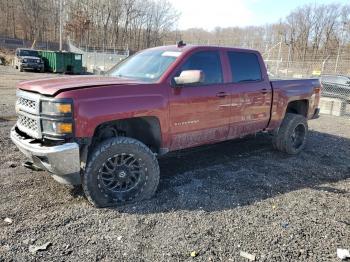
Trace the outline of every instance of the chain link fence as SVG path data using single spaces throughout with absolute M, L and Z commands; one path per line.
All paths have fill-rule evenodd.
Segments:
M 336 116 L 346 117 L 350 119 L 350 77 L 346 76 L 328 75 L 322 75 L 320 79 L 322 86 L 322 95 L 321 99 L 320 104 L 321 113 Z
M 127 47 L 118 49 L 116 48 L 108 48 L 86 47 L 77 47 L 71 43 L 62 45 L 64 50 L 68 50 L 72 52 L 78 53 L 83 55 L 83 65 L 88 72 L 94 73 L 103 71 L 107 71 L 114 66 L 129 56 L 129 51 Z M 20 48 L 30 48 L 34 46 L 35 49 L 44 50 L 51 50 L 55 51 L 59 50 L 59 44 L 51 42 L 35 42 L 33 45 L 33 41 L 26 40 L 13 38 L 1 37 L 0 35 L 0 49 L 2 48 L 6 50 L 14 55 L 15 49 Z
M 324 50 L 329 55 L 315 55 L 311 52 L 304 55 L 309 59 L 298 61 L 291 60 L 291 46 L 281 42 L 269 48 L 268 44 L 264 50 L 260 49 L 261 53 L 262 53 L 271 78 L 289 79 L 310 78 L 319 78 L 322 86 L 320 109 L 321 114 L 331 115 L 337 117 L 345 117 L 350 119 L 350 49 L 345 46 L 338 46 L 337 48 L 330 50 Z
M 350 75 L 350 60 L 342 60 L 341 62 L 331 61 L 323 61 L 319 60 L 309 61 L 288 61 L 272 60 L 264 59 L 266 64 L 269 72 L 271 76 L 278 78 L 298 78 L 319 77 L 323 75 Z
M 0 48 L 2 48 L 13 51 L 18 48 L 31 48 L 34 43 L 34 48 L 38 49 L 47 50 L 59 50 L 59 44 L 54 42 L 43 42 L 39 41 L 33 42 L 34 41 L 20 39 L 14 38 L 4 37 L 0 36 Z M 68 47 L 65 43 L 62 48 L 67 49 Z
M 79 47 L 81 48 L 75 46 L 71 43 L 69 43 L 69 48 L 71 52 L 79 53 L 83 55 L 82 58 L 82 62 L 87 71 L 98 74 L 101 72 L 107 71 L 122 61 L 130 55 L 129 51 L 126 47 L 124 50 L 120 49 L 112 49 L 84 47 Z
M 322 86 L 321 99 L 320 104 L 321 114 L 325 114 L 340 117 L 345 117 L 350 119 L 350 60 L 344 60 L 338 61 L 334 60 L 314 61 L 304 61 L 304 62 L 272 60 L 265 60 L 269 74 L 272 79 L 290 79 L 313 78 L 319 78 Z

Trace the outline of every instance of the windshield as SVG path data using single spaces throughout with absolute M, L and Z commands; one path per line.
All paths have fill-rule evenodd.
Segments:
M 27 56 L 38 57 L 38 52 L 35 50 L 20 50 L 20 56 Z
M 131 57 L 115 67 L 111 69 L 108 73 L 110 76 L 143 80 L 149 82 L 156 82 L 176 59 L 182 52 L 165 51 L 155 50 L 146 50 Z

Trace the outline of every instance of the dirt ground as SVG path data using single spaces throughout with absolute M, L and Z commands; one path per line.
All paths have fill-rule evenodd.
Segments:
M 20 165 L 24 158 L 9 139 L 10 128 L 14 125 L 15 82 L 22 80 L 46 76 L 38 73 L 19 73 L 8 67 L 0 67 L 0 261 L 249 261 L 239 255 L 241 250 L 255 255 L 257 261 L 339 261 L 336 254 L 337 247 L 350 249 L 350 120 L 337 117 L 324 116 L 309 123 L 311 129 L 306 149 L 298 156 L 288 156 L 273 150 L 270 136 L 259 135 L 238 140 L 172 153 L 159 159 L 161 170 L 161 182 L 155 197 L 149 201 L 113 209 L 97 209 L 91 206 L 83 196 L 81 189 L 74 189 L 58 184 L 45 172 L 31 172 Z M 47 243 L 51 243 L 46 249 L 35 254 L 30 252 L 30 246 Z M 5 222 L 4 218 L 12 218 L 12 223 Z

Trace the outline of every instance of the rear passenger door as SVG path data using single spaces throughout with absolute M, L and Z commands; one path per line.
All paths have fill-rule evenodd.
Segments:
M 270 110 L 272 98 L 272 89 L 268 78 L 261 70 L 263 63 L 262 59 L 255 52 L 243 51 L 226 51 L 231 76 L 231 80 L 229 85 L 231 89 L 231 101 L 232 116 L 230 123 L 229 138 L 233 138 L 250 134 L 260 131 L 267 127 L 270 117 Z
M 170 118 L 170 122 L 172 137 L 172 150 L 184 148 L 223 140 L 227 139 L 230 117 L 231 117 L 229 104 L 231 99 L 229 89 L 225 87 L 222 66 L 221 53 L 216 50 L 207 50 L 205 51 L 198 51 L 190 55 L 175 72 L 175 76 L 179 76 L 182 71 L 191 70 L 201 70 L 204 74 L 204 82 L 193 85 L 181 86 L 171 88 L 169 98 Z

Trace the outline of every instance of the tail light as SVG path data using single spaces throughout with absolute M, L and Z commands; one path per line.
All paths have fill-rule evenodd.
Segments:
M 320 94 L 321 92 L 321 86 L 317 87 L 315 87 L 314 90 L 314 94 Z

